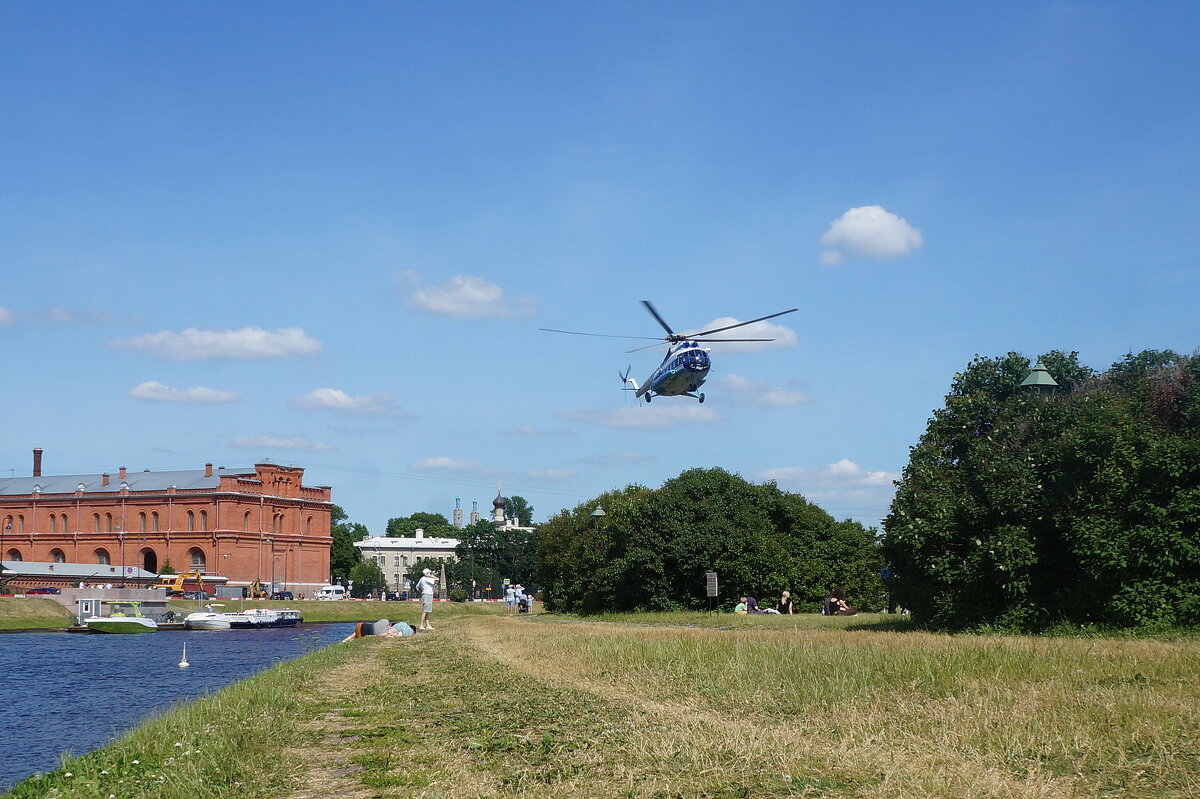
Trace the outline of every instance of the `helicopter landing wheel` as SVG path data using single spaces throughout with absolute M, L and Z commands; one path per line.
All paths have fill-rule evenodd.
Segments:
M 704 403 L 705 397 L 704 393 L 700 393 L 698 397 L 699 403 L 702 404 Z
M 648 392 L 645 396 L 646 403 L 649 404 L 651 401 L 651 396 Z

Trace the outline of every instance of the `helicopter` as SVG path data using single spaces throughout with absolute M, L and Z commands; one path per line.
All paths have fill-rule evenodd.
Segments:
M 651 339 L 659 343 L 629 350 L 630 353 L 657 346 L 664 342 L 668 344 L 668 350 L 662 362 L 640 386 L 637 381 L 629 376 L 631 367 L 619 375 L 622 383 L 631 385 L 636 397 L 650 403 L 654 396 L 683 396 L 696 399 L 703 404 L 705 394 L 697 391 L 705 381 L 711 365 L 710 348 L 702 348 L 700 343 L 715 342 L 767 342 L 775 339 L 752 338 L 708 339 L 709 335 L 745 326 L 794 312 L 797 307 L 743 322 L 690 334 L 675 333 L 649 300 L 642 300 L 643 305 L 668 334 L 662 337 L 624 336 L 542 328 L 543 331 L 579 335 L 635 339 Z

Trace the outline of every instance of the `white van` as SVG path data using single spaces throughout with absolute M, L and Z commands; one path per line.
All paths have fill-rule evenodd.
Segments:
M 346 590 L 344 586 L 338 585 L 324 585 L 313 594 L 312 598 L 316 600 L 343 600 L 346 596 Z

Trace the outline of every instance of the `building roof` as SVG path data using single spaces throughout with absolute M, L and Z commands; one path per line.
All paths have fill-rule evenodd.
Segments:
M 109 473 L 109 485 L 103 485 L 103 474 L 61 475 L 44 475 L 36 477 L 0 478 L 0 496 L 11 495 L 30 495 L 37 487 L 41 494 L 72 494 L 83 484 L 83 493 L 111 493 L 119 491 L 124 483 L 130 491 L 165 491 L 173 486 L 178 490 L 215 489 L 219 487 L 221 476 L 256 476 L 256 469 L 252 466 L 235 468 L 213 468 L 211 476 L 206 476 L 206 468 L 184 470 L 127 472 L 124 478 L 118 477 L 118 472 Z
M 108 581 L 116 579 L 143 580 L 157 579 L 158 575 L 135 566 L 124 566 L 124 573 L 120 565 L 112 564 L 12 561 L 0 561 L 0 572 L 10 575 L 43 579 L 52 578 L 75 580 L 97 580 Z
M 453 549 L 460 543 L 458 539 L 450 538 L 410 537 L 371 537 L 353 543 L 357 547 L 364 549 L 403 549 L 407 550 L 444 549 Z

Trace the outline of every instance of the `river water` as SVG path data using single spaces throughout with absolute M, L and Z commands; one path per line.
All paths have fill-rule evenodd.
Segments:
M 57 768 L 61 753 L 81 754 L 100 747 L 156 711 L 217 690 L 282 661 L 288 660 L 342 639 L 354 631 L 353 623 L 302 624 L 292 628 L 203 632 L 161 631 L 152 634 L 122 635 L 52 632 L 25 632 L 0 635 L 0 792 L 33 773 Z M 186 641 L 188 668 L 177 667 Z

